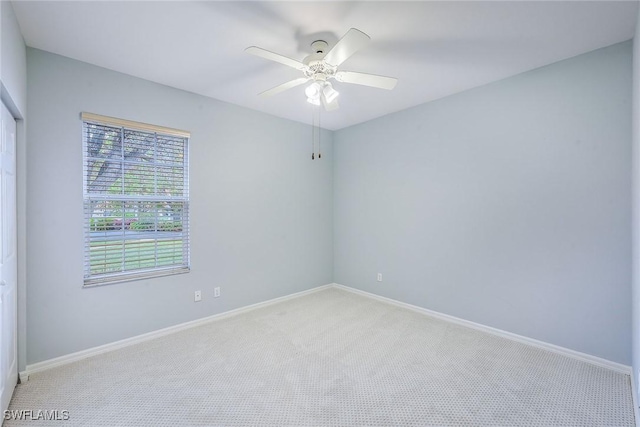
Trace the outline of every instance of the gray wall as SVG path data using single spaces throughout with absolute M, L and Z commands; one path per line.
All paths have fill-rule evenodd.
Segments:
M 342 130 L 334 132 L 334 281 L 342 284 L 629 365 L 631 361 L 631 202 L 631 42 L 624 42 L 472 90 Z M 384 282 L 376 282 L 376 272 L 383 273 Z
M 323 135 L 323 160 L 310 161 L 310 127 L 211 99 L 156 84 L 38 50 L 28 49 L 28 99 L 29 117 L 28 178 L 28 265 L 29 273 L 28 314 L 28 364 L 36 362 L 332 282 L 332 148 L 330 131 Z M 189 274 L 83 289 L 82 176 L 81 122 L 78 115 L 83 111 L 188 130 L 192 133 L 190 148 L 192 270 Z M 194 290 L 202 290 L 203 302 L 193 303 Z M 221 286 L 222 296 L 214 300 L 212 289 Z
M 632 206 L 633 216 L 632 220 L 633 228 L 632 284 L 633 288 L 632 297 L 632 349 L 633 381 L 635 381 L 637 392 L 640 380 L 640 10 L 639 12 L 636 25 L 636 31 L 633 43 L 633 56 L 632 125 L 633 146 L 632 150 L 633 178 Z
M 335 154 L 329 142 L 322 162 L 309 160 L 309 127 L 36 50 L 28 49 L 28 81 L 29 135 L 27 204 L 29 289 L 28 302 L 28 363 L 33 363 L 334 281 L 625 364 L 631 364 L 631 199 L 631 99 L 631 43 L 623 43 L 334 133 Z M 87 289 L 82 289 L 82 230 L 74 224 L 82 223 L 82 157 L 79 112 L 90 112 L 191 130 L 192 270 L 190 274 Z M 202 289 L 204 301 L 193 303 L 193 290 Z M 213 286 L 222 286 L 222 298 L 212 299 Z M 377 271 L 385 274 L 383 283 L 374 281 Z M 331 131 L 322 136 L 330 142 Z
M 26 233 L 26 126 L 27 79 L 26 72 L 26 48 L 11 2 L 0 0 L 0 97 L 9 110 L 17 120 L 17 194 L 18 234 L 17 238 L 18 260 L 18 335 L 18 369 L 23 370 L 26 365 Z

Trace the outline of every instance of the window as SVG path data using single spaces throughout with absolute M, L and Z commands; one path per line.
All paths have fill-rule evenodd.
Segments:
M 185 272 L 189 272 L 189 201 L 188 178 L 188 132 L 90 114 L 82 112 L 84 164 L 84 285 L 89 286 Z

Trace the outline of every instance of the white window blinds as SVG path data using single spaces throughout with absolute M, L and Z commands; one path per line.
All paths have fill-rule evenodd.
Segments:
M 82 112 L 84 163 L 84 282 L 87 286 L 189 271 L 189 235 L 188 132 L 90 114 Z

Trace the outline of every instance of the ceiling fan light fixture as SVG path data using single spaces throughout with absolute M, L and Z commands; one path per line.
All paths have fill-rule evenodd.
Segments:
M 320 98 L 318 97 L 314 98 L 308 97 L 307 100 L 307 102 L 313 105 L 319 106 L 320 104 Z
M 334 89 L 330 83 L 327 83 L 324 88 L 323 90 L 323 94 L 327 103 L 328 104 L 332 103 L 338 96 L 339 92 Z
M 314 82 L 305 89 L 305 93 L 309 99 L 319 100 L 319 99 L 321 92 L 321 87 L 319 83 L 315 82 Z

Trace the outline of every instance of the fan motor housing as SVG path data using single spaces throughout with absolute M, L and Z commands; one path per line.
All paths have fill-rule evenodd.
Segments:
M 310 44 L 314 52 L 304 58 L 303 63 L 309 67 L 305 74 L 316 81 L 325 81 L 329 78 L 334 76 L 336 71 L 336 67 L 331 66 L 324 61 L 324 58 L 327 52 L 328 44 L 325 40 L 317 40 Z

